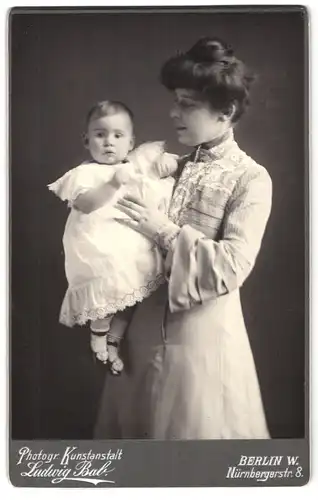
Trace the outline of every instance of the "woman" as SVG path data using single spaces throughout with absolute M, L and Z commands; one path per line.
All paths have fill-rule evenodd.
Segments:
M 120 207 L 131 219 L 130 225 L 156 242 L 165 256 L 167 283 L 137 308 L 126 335 L 129 370 L 119 378 L 107 377 L 95 432 L 95 438 L 216 439 L 258 439 L 269 438 L 255 367 L 242 313 L 239 290 L 254 266 L 271 208 L 271 181 L 267 172 L 240 149 L 233 137 L 233 128 L 246 108 L 252 79 L 245 67 L 219 39 L 200 39 L 186 54 L 179 54 L 166 62 L 161 71 L 161 81 L 176 96 L 171 115 L 180 143 L 196 148 L 192 154 L 181 160 L 168 218 L 145 208 L 135 200 L 122 200 Z

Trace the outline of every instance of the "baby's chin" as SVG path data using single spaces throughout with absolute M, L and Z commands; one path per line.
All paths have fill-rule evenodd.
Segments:
M 107 154 L 109 155 L 102 155 L 97 157 L 93 157 L 93 160 L 100 164 L 112 166 L 112 165 L 116 165 L 120 163 L 122 163 L 123 159 L 120 158 L 115 155 Z

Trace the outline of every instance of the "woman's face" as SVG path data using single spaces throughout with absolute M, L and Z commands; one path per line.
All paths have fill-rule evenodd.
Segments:
M 223 135 L 229 127 L 230 123 L 223 113 L 213 110 L 208 102 L 202 100 L 202 96 L 195 91 L 187 89 L 175 89 L 174 94 L 175 98 L 173 106 L 170 113 L 175 128 L 177 132 L 179 142 L 188 146 L 195 146 L 203 143 L 207 143 L 212 141 Z

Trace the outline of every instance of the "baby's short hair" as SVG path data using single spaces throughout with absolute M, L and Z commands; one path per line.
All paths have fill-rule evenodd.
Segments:
M 106 101 L 101 101 L 95 104 L 89 111 L 86 118 L 86 129 L 90 122 L 94 119 L 102 118 L 102 117 L 118 113 L 126 113 L 129 117 L 133 128 L 134 122 L 134 117 L 133 113 L 129 107 L 122 102 L 118 101 L 104 100 Z

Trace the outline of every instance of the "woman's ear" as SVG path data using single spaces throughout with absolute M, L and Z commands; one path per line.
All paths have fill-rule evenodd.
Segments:
M 232 121 L 236 111 L 236 105 L 233 103 L 229 105 L 229 107 L 222 112 L 221 112 L 219 116 L 219 120 L 224 122 L 225 121 Z
M 225 114 L 225 115 L 228 120 L 232 121 L 233 118 L 236 112 L 236 104 L 234 103 L 232 103 L 229 107 Z
M 85 132 L 83 133 L 82 134 L 82 140 L 85 148 L 88 149 L 89 145 L 89 141 L 88 136 L 86 132 Z

